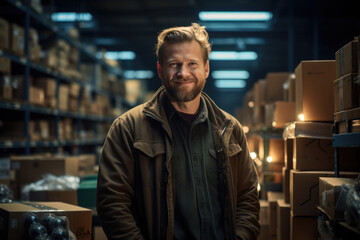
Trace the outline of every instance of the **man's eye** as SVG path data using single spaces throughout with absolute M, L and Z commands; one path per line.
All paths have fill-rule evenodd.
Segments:
M 175 63 L 170 63 L 169 66 L 171 67 L 175 67 L 179 64 Z
M 194 66 L 198 64 L 195 62 L 190 62 L 189 64 L 190 66 Z

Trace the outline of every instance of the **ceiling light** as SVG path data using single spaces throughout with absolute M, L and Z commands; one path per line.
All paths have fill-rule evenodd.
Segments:
M 56 12 L 58 13 L 53 13 L 52 12 L 51 17 L 54 22 L 67 22 L 84 21 L 92 21 L 93 18 L 91 14 L 89 13 L 85 13 L 67 12 Z
M 212 77 L 215 79 L 248 79 L 249 77 L 249 72 L 244 70 L 218 70 L 212 72 Z
M 153 71 L 147 70 L 127 70 L 125 71 L 124 72 L 124 77 L 127 79 L 149 79 L 153 77 L 154 75 Z
M 257 53 L 252 51 L 244 51 L 240 52 L 232 51 L 214 51 L 210 53 L 209 58 L 212 60 L 256 60 L 257 58 Z
M 263 45 L 266 43 L 264 39 L 262 38 L 213 38 L 211 39 L 212 45 L 232 45 L 239 44 L 239 42 L 243 43 L 247 45 Z
M 136 54 L 134 52 L 130 51 L 109 51 L 105 53 L 105 57 L 108 59 L 115 60 L 134 60 L 136 56 Z
M 230 79 L 232 80 L 216 80 L 215 82 L 215 86 L 218 88 L 245 88 L 246 86 L 246 81 L 242 80 L 236 80 Z
M 272 13 L 270 12 L 255 11 L 251 12 L 245 11 L 240 11 L 236 12 L 232 11 L 203 11 L 198 14 L 200 15 L 199 16 L 200 20 L 205 21 L 269 21 L 272 17 Z

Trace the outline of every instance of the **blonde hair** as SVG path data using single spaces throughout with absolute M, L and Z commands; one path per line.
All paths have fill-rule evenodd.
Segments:
M 158 41 L 156 47 L 156 54 L 159 62 L 161 62 L 163 51 L 164 44 L 169 43 L 178 43 L 190 41 L 194 40 L 199 43 L 203 53 L 204 63 L 208 60 L 209 55 L 211 51 L 211 44 L 209 43 L 209 39 L 207 31 L 205 30 L 205 26 L 201 26 L 196 23 L 192 23 L 192 25 L 190 26 L 177 27 L 169 28 L 164 30 L 158 35 L 157 39 Z

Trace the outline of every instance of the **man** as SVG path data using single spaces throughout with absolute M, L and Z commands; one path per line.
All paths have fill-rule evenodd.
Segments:
M 116 239 L 256 239 L 259 233 L 259 204 L 257 188 L 257 174 L 249 154 L 246 138 L 241 126 L 235 118 L 218 108 L 212 100 L 202 91 L 209 73 L 209 60 L 210 46 L 205 28 L 193 23 L 192 26 L 166 29 L 159 34 L 157 47 L 158 73 L 163 85 L 149 101 L 130 110 L 115 120 L 110 129 L 101 155 L 98 179 L 97 206 L 98 215 L 107 236 L 110 240 Z

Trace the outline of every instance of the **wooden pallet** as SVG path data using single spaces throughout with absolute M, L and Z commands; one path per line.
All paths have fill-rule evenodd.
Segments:
M 354 109 L 347 110 L 336 113 L 335 114 L 334 118 L 335 116 L 334 133 L 336 134 L 351 133 L 356 132 L 360 132 L 360 108 L 356 108 Z

